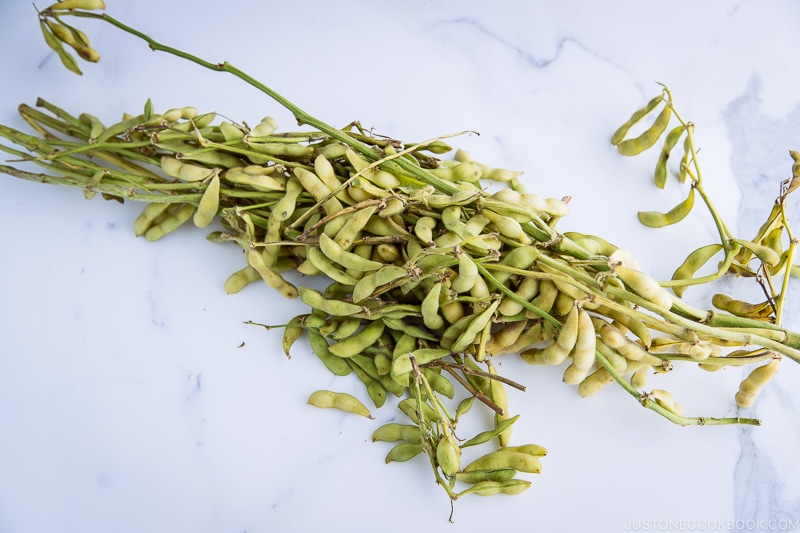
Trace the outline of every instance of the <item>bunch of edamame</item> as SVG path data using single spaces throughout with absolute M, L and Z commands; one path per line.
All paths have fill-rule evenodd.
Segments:
M 376 428 L 372 439 L 392 443 L 386 462 L 401 462 L 426 455 L 435 479 L 453 501 L 466 494 L 518 494 L 531 485 L 524 475 L 539 473 L 546 450 L 537 444 L 511 444 L 512 426 L 520 417 L 510 412 L 505 387 L 524 388 L 519 382 L 498 374 L 493 359 L 518 353 L 528 364 L 563 366 L 563 381 L 587 397 L 616 382 L 646 407 L 681 425 L 759 423 L 755 419 L 688 417 L 666 389 L 646 389 L 648 374 L 670 372 L 677 363 L 690 363 L 710 372 L 728 366 L 757 365 L 734 396 L 739 407 L 748 407 L 776 370 L 782 355 L 800 362 L 800 336 L 779 326 L 796 243 L 783 212 L 787 195 L 800 185 L 800 166 L 796 163 L 767 222 L 753 241 L 734 238 L 725 228 L 703 190 L 692 137 L 693 126 L 676 115 L 668 89 L 631 117 L 611 140 L 627 156 L 654 146 L 675 115 L 682 124 L 668 133 L 654 178 L 663 187 L 669 153 L 683 134 L 685 154 L 678 175 L 692 178 L 691 198 L 666 214 L 643 213 L 642 222 L 656 227 L 677 222 L 692 208 L 695 189 L 706 203 L 720 231 L 721 242 L 694 251 L 669 281 L 660 283 L 639 269 L 629 256 L 601 237 L 558 230 L 558 221 L 568 213 L 568 199 L 544 198 L 523 189 L 517 172 L 487 165 L 437 139 L 409 144 L 364 132 L 357 123 L 335 130 L 228 64 L 217 65 L 180 53 L 202 66 L 235 74 L 276 99 L 310 129 L 283 133 L 269 116 L 253 127 L 217 119 L 190 106 L 157 113 L 149 100 L 141 111 L 108 126 L 87 112 L 76 116 L 42 99 L 19 110 L 37 136 L 0 125 L 0 135 L 11 142 L 0 149 L 45 168 L 42 174 L 0 164 L 0 171 L 24 179 L 82 188 L 87 196 L 147 203 L 134 225 L 134 234 L 156 241 L 190 222 L 201 228 L 220 225 L 208 238 L 241 247 L 245 261 L 224 283 L 230 294 L 262 281 L 287 298 L 301 298 L 309 311 L 288 321 L 282 332 L 285 354 L 304 335 L 314 353 L 335 376 L 356 375 L 376 409 L 393 396 L 403 420 Z M 768 290 L 765 304 L 749 304 L 721 294 L 714 298 L 715 311 L 694 309 L 679 296 L 691 284 L 710 282 L 729 272 L 756 277 Z M 46 37 L 52 47 L 78 35 L 60 19 L 66 15 L 101 18 L 126 31 L 135 32 L 110 17 L 79 10 L 99 8 L 98 3 L 69 0 L 40 12 Z M 310 395 L 309 404 L 372 417 L 370 409 L 354 396 L 324 389 Z M 462 434 L 458 422 L 473 409 L 493 412 L 492 424 L 472 437 Z M 624 139 L 632 126 L 664 103 L 652 126 L 633 139 Z M 330 283 L 320 291 L 292 283 L 297 274 L 325 277 Z M 717 253 L 725 254 L 717 274 L 696 279 L 693 275 Z M 462 461 L 463 450 L 480 445 L 490 449 L 470 462 Z M 174 51 L 137 32 L 155 50 Z M 87 36 L 80 36 L 78 46 L 89 47 Z M 770 281 L 783 274 L 781 289 Z

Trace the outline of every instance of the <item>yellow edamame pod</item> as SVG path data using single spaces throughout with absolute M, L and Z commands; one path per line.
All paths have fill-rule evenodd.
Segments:
M 249 265 L 248 265 L 230 275 L 226 280 L 224 284 L 224 289 L 227 294 L 234 294 L 239 292 L 247 285 L 261 279 L 261 276 L 256 269 Z
M 308 261 L 316 268 L 331 279 L 345 285 L 355 285 L 358 280 L 335 266 L 318 247 L 309 247 L 306 253 Z
M 160 216 L 172 205 L 168 203 L 150 202 L 136 219 L 134 222 L 134 233 L 136 237 L 144 235 L 156 219 Z
M 614 379 L 605 367 L 601 366 L 582 381 L 578 387 L 578 391 L 581 397 L 588 397 L 593 395 L 600 391 L 604 386 L 614 381 Z
M 508 400 L 507 393 L 502 382 L 491 378 L 490 382 L 491 398 L 493 402 L 502 412 L 500 413 L 494 412 L 494 422 L 496 428 L 505 421 L 511 418 L 508 411 Z M 503 447 L 507 446 L 510 441 L 512 429 L 510 425 L 497 435 L 499 445 Z M 488 370 L 491 375 L 497 375 L 497 371 L 495 366 L 487 359 L 486 363 Z
M 499 494 L 510 495 L 516 495 L 530 488 L 531 482 L 525 480 L 515 479 L 509 479 L 502 481 L 481 481 L 475 484 L 471 487 L 459 493 L 457 496 L 461 497 L 467 494 L 473 494 L 481 496 L 487 496 Z
M 358 236 L 365 227 L 377 209 L 377 206 L 372 205 L 357 210 L 348 217 L 344 224 L 333 237 L 336 243 L 345 250 L 350 250 Z
M 319 390 L 311 394 L 308 400 L 308 404 L 320 408 L 334 408 L 346 412 L 360 415 L 372 419 L 374 419 L 367 407 L 352 395 L 345 393 L 340 393 L 327 390 Z
M 220 181 L 219 177 L 216 173 L 212 178 L 202 196 L 197 209 L 193 216 L 193 221 L 196 226 L 200 228 L 208 227 L 213 221 L 219 208 L 219 201 Z
M 719 309 L 726 311 L 736 316 L 753 318 L 758 319 L 764 319 L 770 317 L 773 313 L 773 308 L 772 304 L 769 300 L 756 304 L 751 304 L 747 302 L 733 298 L 728 295 L 720 293 L 716 294 L 712 297 L 712 304 Z
M 376 270 L 380 269 L 383 265 L 383 263 L 365 258 L 357 254 L 345 250 L 333 239 L 324 234 L 320 235 L 319 243 L 320 249 L 325 256 L 332 261 L 337 263 L 345 268 L 361 272 Z
M 327 299 L 319 292 L 310 288 L 301 286 L 298 290 L 301 301 L 313 309 L 317 309 L 330 315 L 337 316 L 348 316 L 353 315 L 362 311 L 363 307 L 341 300 L 331 299 Z
M 161 217 L 152 225 L 148 229 L 144 234 L 145 239 L 151 242 L 155 241 L 176 230 L 182 225 L 190 219 L 195 211 L 195 207 L 188 204 L 172 204 L 165 213 L 163 218 Z
M 672 276 L 672 280 L 690 280 L 698 270 L 704 266 L 707 262 L 723 248 L 721 244 L 710 244 L 697 249 L 692 252 L 678 268 Z M 676 286 L 672 287 L 673 292 L 680 298 L 688 286 L 684 286 Z
M 620 279 L 636 293 L 656 306 L 669 310 L 672 306 L 673 300 L 669 292 L 664 288 L 653 278 L 642 272 L 621 264 L 615 264 L 610 266 L 614 273 Z
M 471 484 L 476 484 L 485 481 L 493 481 L 498 482 L 512 479 L 517 474 L 517 470 L 510 469 L 484 470 L 480 470 L 468 472 L 458 472 L 454 475 L 458 481 Z
M 478 277 L 478 269 L 473 259 L 466 253 L 462 251 L 458 254 L 458 276 L 451 283 L 451 289 L 457 293 L 468 292 L 475 284 L 476 280 Z
M 297 288 L 292 284 L 285 280 L 281 275 L 270 268 L 265 263 L 262 254 L 253 248 L 248 251 L 248 263 L 259 273 L 266 283 L 279 292 L 283 296 L 287 298 L 293 298 L 297 297 L 299 293 Z
M 772 361 L 753 370 L 741 383 L 738 391 L 735 396 L 736 404 L 741 408 L 747 408 L 752 405 L 763 388 L 778 370 L 779 364 L 779 359 L 773 359 Z
M 432 330 L 439 330 L 445 326 L 445 321 L 439 313 L 440 303 L 440 297 L 442 286 L 442 282 L 437 282 L 422 300 L 420 308 L 425 326 Z

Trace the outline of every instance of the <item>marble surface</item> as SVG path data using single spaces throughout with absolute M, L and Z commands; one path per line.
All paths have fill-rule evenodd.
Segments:
M 644 409 L 617 387 L 585 400 L 561 382 L 560 370 L 535 368 L 505 357 L 501 370 L 527 384 L 527 393 L 511 393 L 510 402 L 522 415 L 513 439 L 548 446 L 550 453 L 531 490 L 517 497 L 465 498 L 457 502 L 452 525 L 447 497 L 433 482 L 426 461 L 384 465 L 388 445 L 369 441 L 375 426 L 396 416 L 388 404 L 373 421 L 307 407 L 307 394 L 322 387 L 364 394 L 356 380 L 333 378 L 304 346 L 288 361 L 280 350 L 280 335 L 243 322 L 280 323 L 304 310 L 300 302 L 281 300 L 264 285 L 226 296 L 221 282 L 242 263 L 234 249 L 205 242 L 205 232 L 187 227 L 155 244 L 133 237 L 131 226 L 140 206 L 84 199 L 80 192 L 0 177 L 0 225 L 4 228 L 0 270 L 0 532 L 141 532 L 410 531 L 681 531 L 685 530 L 784 531 L 800 529 L 800 367 L 789 360 L 748 414 L 763 419 L 763 427 L 679 427 Z M 685 117 L 696 123 L 706 184 L 725 220 L 744 239 L 754 233 L 791 170 L 790 149 L 800 149 L 800 35 L 797 31 L 800 4 L 787 0 L 689 2 L 592 1 L 492 2 L 305 2 L 107 0 L 109 14 L 163 41 L 214 61 L 229 60 L 329 123 L 342 126 L 353 120 L 399 139 L 418 140 L 465 130 L 480 132 L 452 140 L 486 163 L 523 170 L 527 189 L 548 196 L 572 195 L 571 212 L 560 227 L 598 234 L 629 249 L 654 276 L 667 279 L 688 251 L 714 240 L 714 224 L 701 209 L 679 226 L 656 231 L 639 226 L 637 210 L 671 208 L 686 192 L 674 181 L 662 192 L 649 181 L 655 153 L 632 159 L 619 156 L 607 140 L 615 127 L 667 83 Z M 24 129 L 15 106 L 42 96 L 75 113 L 86 111 L 108 120 L 141 109 L 148 96 L 158 109 L 189 105 L 252 123 L 269 114 L 290 129 L 292 118 L 269 99 L 239 81 L 151 51 L 142 42 L 93 20 L 82 24 L 103 57 L 80 78 L 67 72 L 41 40 L 34 8 L 27 2 L 0 3 L 0 48 L 3 52 L 0 122 Z M 736 369 L 708 375 L 688 367 L 657 382 L 677 395 L 689 414 L 721 416 L 734 414 L 733 394 L 743 374 Z M 800 331 L 800 286 L 795 279 L 784 325 Z M 711 288 L 688 291 L 688 300 L 707 307 Z

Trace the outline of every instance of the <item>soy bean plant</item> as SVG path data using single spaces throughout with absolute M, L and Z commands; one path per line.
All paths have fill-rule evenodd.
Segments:
M 756 240 L 734 239 L 717 215 L 702 186 L 691 124 L 679 118 L 667 89 L 621 127 L 612 140 L 623 154 L 634 155 L 656 144 L 675 115 L 682 124 L 668 133 L 656 172 L 657 184 L 664 185 L 667 156 L 684 134 L 685 156 L 679 172 L 693 181 L 689 199 L 667 214 L 642 214 L 641 221 L 653 227 L 675 222 L 691 207 L 694 193 L 703 197 L 720 231 L 721 244 L 692 253 L 669 282 L 660 282 L 640 270 L 626 253 L 599 236 L 558 230 L 558 221 L 569 213 L 568 199 L 545 198 L 524 190 L 518 172 L 485 164 L 446 143 L 446 136 L 411 143 L 368 133 L 355 123 L 337 130 L 228 63 L 215 64 L 166 46 L 96 10 L 104 8 L 100 0 L 64 0 L 38 13 L 46 40 L 71 70 L 79 70 L 66 45 L 88 60 L 97 60 L 86 35 L 64 21 L 68 17 L 97 18 L 144 40 L 152 47 L 216 71 L 227 72 L 258 88 L 292 113 L 305 129 L 285 132 L 268 116 L 252 127 L 186 107 L 157 112 L 149 99 L 142 110 L 109 125 L 87 112 L 75 115 L 45 100 L 18 108 L 34 135 L 0 125 L 0 135 L 10 143 L 0 147 L 17 160 L 41 166 L 43 173 L 1 164 L 0 171 L 18 178 L 80 188 L 87 196 L 146 204 L 133 226 L 135 235 L 158 241 L 189 222 L 204 229 L 219 223 L 208 239 L 242 250 L 243 266 L 223 283 L 226 291 L 233 294 L 253 283 L 265 283 L 284 297 L 301 299 L 308 311 L 282 324 L 282 347 L 287 356 L 301 337 L 332 374 L 360 379 L 374 408 L 383 408 L 391 396 L 401 419 L 373 430 L 373 440 L 392 443 L 385 462 L 403 462 L 425 455 L 435 478 L 452 502 L 465 495 L 517 494 L 531 486 L 525 475 L 538 474 L 547 449 L 537 444 L 512 444 L 512 427 L 520 418 L 508 403 L 507 387 L 525 390 L 522 380 L 497 373 L 496 358 L 518 356 L 530 364 L 563 366 L 563 381 L 586 398 L 615 382 L 643 406 L 680 425 L 759 424 L 755 418 L 689 416 L 667 390 L 646 387 L 648 374 L 669 372 L 680 363 L 708 370 L 756 365 L 733 396 L 740 407 L 750 406 L 784 357 L 800 362 L 800 335 L 779 325 L 796 243 L 785 215 L 785 200 L 800 182 L 798 163 Z M 784 275 L 783 287 L 758 311 L 731 298 L 715 298 L 716 311 L 694 308 L 680 298 L 688 285 L 711 282 L 729 273 L 769 280 Z M 310 393 L 309 404 L 373 418 L 369 408 L 354 396 L 327 390 Z M 632 126 L 664 103 L 654 124 L 638 137 L 625 139 Z M 723 249 L 725 256 L 716 275 L 693 278 L 701 265 Z M 459 423 L 468 415 L 490 423 L 472 437 L 463 434 Z M 326 288 L 317 291 L 297 283 L 298 275 L 327 278 Z M 780 236 L 789 236 L 789 246 L 783 251 Z

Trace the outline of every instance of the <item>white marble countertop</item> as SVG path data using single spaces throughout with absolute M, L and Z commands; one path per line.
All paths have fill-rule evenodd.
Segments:
M 452 525 L 448 498 L 434 483 L 426 460 L 384 465 L 388 445 L 369 441 L 373 429 L 396 416 L 388 402 L 373 421 L 306 406 L 309 392 L 330 387 L 364 396 L 355 378 L 333 378 L 304 345 L 289 360 L 280 352 L 280 331 L 268 332 L 243 322 L 280 323 L 304 310 L 302 302 L 281 300 L 266 286 L 253 286 L 237 295 L 225 295 L 221 282 L 242 263 L 235 249 L 206 242 L 206 231 L 188 227 L 154 244 L 133 237 L 131 226 L 141 206 L 83 199 L 81 192 L 0 177 L 0 224 L 4 229 L 0 269 L 0 532 L 141 532 L 410 531 L 538 531 L 800 530 L 800 366 L 788 360 L 748 414 L 763 419 L 762 427 L 679 427 L 644 409 L 618 387 L 584 400 L 561 381 L 560 371 L 502 359 L 503 371 L 528 385 L 527 393 L 511 393 L 510 402 L 522 415 L 513 439 L 545 445 L 550 452 L 530 491 L 515 497 L 465 498 L 457 502 Z M 706 183 L 719 210 L 737 234 L 749 239 L 770 209 L 780 182 L 791 175 L 790 149 L 800 149 L 800 5 L 788 0 L 712 2 L 561 1 L 527 2 L 305 2 L 108 0 L 108 13 L 166 43 L 216 61 L 229 60 L 327 122 L 341 127 L 353 120 L 399 139 L 420 140 L 467 129 L 481 133 L 451 140 L 487 163 L 523 170 L 527 189 L 548 196 L 572 196 L 571 213 L 559 227 L 600 235 L 631 250 L 649 273 L 666 280 L 690 250 L 714 241 L 714 223 L 700 208 L 681 225 L 661 230 L 644 229 L 636 220 L 637 210 L 667 210 L 686 193 L 675 181 L 661 192 L 649 180 L 656 152 L 632 159 L 619 156 L 608 141 L 613 130 L 666 82 L 684 116 L 695 123 Z M 0 122 L 24 129 L 15 107 L 43 97 L 76 114 L 85 111 L 109 120 L 141 109 L 148 96 L 159 109 L 189 105 L 253 123 L 270 114 L 291 128 L 291 117 L 269 99 L 237 80 L 147 49 L 142 42 L 98 22 L 81 24 L 103 57 L 78 77 L 66 71 L 42 41 L 34 8 L 24 1 L 0 4 L 0 49 L 4 50 Z M 733 369 L 711 375 L 688 367 L 660 379 L 692 415 L 725 416 L 736 412 L 733 397 L 743 372 Z M 795 280 L 783 325 L 800 331 L 800 284 Z M 711 289 L 695 289 L 686 298 L 707 307 Z

